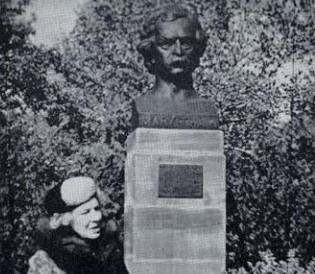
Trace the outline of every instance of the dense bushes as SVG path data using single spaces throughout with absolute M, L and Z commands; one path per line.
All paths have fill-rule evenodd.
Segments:
M 315 260 L 313 260 L 306 265 L 308 266 L 301 266 L 298 258 L 297 258 L 294 250 L 292 250 L 288 253 L 288 257 L 286 261 L 278 261 L 270 251 L 262 252 L 260 254 L 261 260 L 254 264 L 248 262 L 248 271 L 244 268 L 234 269 L 230 269 L 227 273 L 234 274 L 260 274 L 264 273 L 273 274 L 311 274 L 315 272 Z
M 249 273 L 284 273 L 285 265 L 279 260 L 285 260 L 289 250 L 296 249 L 296 260 L 289 256 L 289 268 L 305 274 L 297 264 L 297 260 L 311 268 L 313 263 L 309 263 L 314 255 L 314 157 L 315 118 L 313 45 L 314 39 L 314 22 L 312 18 L 312 1 L 213 1 L 181 0 L 180 2 L 196 7 L 201 22 L 209 37 L 208 46 L 195 75 L 195 87 L 201 96 L 215 99 L 220 115 L 220 127 L 225 133 L 225 152 L 227 159 L 227 260 L 229 268 L 245 267 Z M 31 30 L 28 23 L 22 33 L 13 20 L 22 10 L 16 14 L 5 10 L 4 15 L 11 19 L 6 23 L 12 26 L 11 39 L 20 43 L 2 50 L 0 55 L 1 99 L 0 103 L 1 188 L 1 236 L 0 255 L 1 273 L 22 273 L 26 271 L 28 258 L 36 248 L 32 240 L 38 216 L 43 213 L 41 203 L 46 190 L 59 181 L 72 175 L 84 174 L 94 177 L 109 198 L 104 210 L 109 217 L 116 215 L 121 222 L 123 199 L 123 172 L 125 153 L 124 142 L 130 131 L 130 102 L 137 96 L 148 91 L 153 80 L 145 69 L 141 58 L 135 49 L 145 18 L 162 4 L 175 1 L 165 1 L 90 0 L 81 11 L 74 30 L 58 49 L 37 48 L 26 39 Z M 260 260 L 260 252 L 271 250 L 276 258 L 266 255 L 263 262 L 255 263 Z M 249 267 L 248 262 L 252 262 L 253 267 Z

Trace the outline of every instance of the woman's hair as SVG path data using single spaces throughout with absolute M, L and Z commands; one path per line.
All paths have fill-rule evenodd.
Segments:
M 202 29 L 197 16 L 196 12 L 185 7 L 180 5 L 170 5 L 163 8 L 160 12 L 156 12 L 146 23 L 141 34 L 141 41 L 137 47 L 138 52 L 142 54 L 144 58 L 145 67 L 146 66 L 150 73 L 155 74 L 155 62 L 154 58 L 156 54 L 154 47 L 155 43 L 155 35 L 157 34 L 158 24 L 161 22 L 172 22 L 178 19 L 183 18 L 187 18 L 193 25 L 196 31 L 196 45 L 194 57 L 195 61 L 194 64 L 196 68 L 199 64 L 199 59 L 203 54 L 205 50 L 207 43 L 207 37 Z

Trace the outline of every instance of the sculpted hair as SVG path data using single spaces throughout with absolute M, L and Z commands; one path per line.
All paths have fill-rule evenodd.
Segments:
M 155 36 L 157 33 L 157 27 L 159 22 L 171 22 L 181 18 L 188 18 L 194 26 L 196 30 L 196 35 L 195 62 L 194 64 L 196 68 L 199 64 L 199 59 L 204 53 L 207 43 L 207 37 L 202 29 L 200 24 L 196 13 L 183 6 L 177 5 L 170 5 L 163 8 L 160 12 L 156 12 L 146 23 L 141 34 L 141 41 L 137 47 L 138 52 L 144 57 L 144 62 L 146 66 L 150 73 L 154 74 L 155 70 L 154 55 L 156 54 L 155 51 L 154 46 L 156 42 L 155 40 Z

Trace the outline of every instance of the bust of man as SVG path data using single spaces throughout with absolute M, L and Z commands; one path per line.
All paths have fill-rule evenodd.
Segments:
M 156 76 L 156 80 L 153 90 L 147 94 L 135 100 L 134 117 L 134 127 L 169 128 L 216 129 L 218 126 L 218 116 L 213 102 L 212 101 L 199 98 L 193 86 L 193 79 L 192 74 L 199 64 L 200 58 L 205 51 L 207 40 L 195 13 L 182 6 L 176 5 L 171 5 L 162 10 L 152 18 L 145 27 L 142 37 L 142 40 L 138 46 L 138 51 L 143 55 L 145 64 L 149 71 Z

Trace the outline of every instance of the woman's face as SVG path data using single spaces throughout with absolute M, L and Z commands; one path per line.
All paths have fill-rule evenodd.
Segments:
M 79 234 L 82 238 L 93 239 L 99 238 L 100 233 L 100 229 L 99 225 L 102 218 L 102 214 L 100 209 L 99 202 L 96 197 L 83 204 L 76 208 L 72 212 L 72 220 L 70 224 L 74 231 Z

